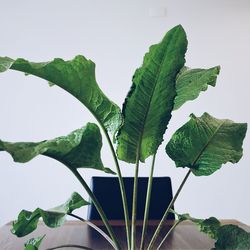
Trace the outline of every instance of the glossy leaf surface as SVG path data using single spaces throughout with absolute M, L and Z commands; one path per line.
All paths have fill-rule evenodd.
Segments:
M 166 151 L 170 158 L 175 161 L 176 167 L 189 167 L 195 175 L 199 176 L 206 175 L 210 175 L 220 168 L 221 168 L 222 164 L 229 162 L 234 163 L 238 162 L 242 156 L 242 144 L 246 133 L 247 127 L 247 123 L 235 123 L 230 120 L 222 120 L 214 118 L 207 113 L 204 113 L 200 118 L 192 114 L 191 118 L 188 122 L 175 132 L 166 147 Z
M 175 86 L 175 80 L 178 73 L 183 66 L 185 62 L 184 58 L 187 46 L 187 41 L 185 32 L 180 25 L 170 30 L 165 36 L 161 42 L 150 47 L 149 51 L 144 58 L 143 64 L 135 73 L 133 77 L 133 83 L 123 106 L 124 123 L 118 134 L 118 146 L 117 150 L 118 158 L 124 161 L 131 163 L 135 163 L 138 153 L 140 161 L 144 162 L 146 158 L 155 153 L 162 142 L 164 134 L 171 116 L 171 112 L 174 105 L 174 99 L 176 95 Z
M 8 142 L 0 141 L 0 151 L 5 151 L 11 154 L 14 160 L 14 161 L 24 163 L 29 161 L 35 157 L 41 154 L 55 159 L 61 162 L 71 169 L 84 168 L 92 168 L 103 171 L 109 173 L 114 173 L 109 169 L 104 167 L 100 157 L 100 153 L 102 145 L 102 140 L 100 131 L 97 125 L 93 123 L 88 123 L 87 125 L 79 129 L 74 131 L 68 135 L 56 138 L 52 140 L 47 140 L 39 142 L 22 142 L 12 143 Z
M 103 126 L 108 130 L 113 133 L 118 129 L 122 121 L 120 108 L 106 97 L 97 84 L 95 76 L 95 65 L 92 61 L 85 58 L 84 56 L 78 55 L 73 60 L 65 61 L 63 59 L 57 58 L 50 62 L 38 63 L 33 63 L 21 58 L 14 60 L 7 57 L 0 57 L 0 73 L 10 69 L 16 70 L 42 78 L 48 81 L 51 85 L 55 84 L 62 88 L 71 94 L 84 104 Z
M 17 220 L 13 222 L 12 233 L 19 237 L 22 237 L 34 231 L 37 227 L 40 217 L 47 226 L 53 228 L 62 226 L 64 224 L 67 214 L 70 214 L 74 210 L 79 208 L 83 206 L 89 205 L 89 203 L 82 198 L 79 194 L 75 192 L 71 196 L 65 203 L 57 207 L 48 210 L 44 210 L 40 208 L 36 209 L 32 212 L 26 210 L 22 210 L 19 214 Z
M 178 109 L 187 101 L 196 99 L 199 95 L 201 91 L 206 91 L 209 85 L 214 87 L 216 84 L 217 76 L 220 72 L 220 68 L 221 67 L 217 66 L 212 68 L 206 69 L 191 69 L 187 67 L 183 67 L 183 68 L 178 75 L 176 81 L 176 89 L 177 95 L 175 99 L 174 110 Z

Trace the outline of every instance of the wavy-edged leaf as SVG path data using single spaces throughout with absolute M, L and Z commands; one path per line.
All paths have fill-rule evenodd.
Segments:
M 49 227 L 53 228 L 62 226 L 64 224 L 67 214 L 70 214 L 74 210 L 79 208 L 83 206 L 89 205 L 89 202 L 85 201 L 78 193 L 74 192 L 68 200 L 63 204 L 57 207 L 48 210 L 44 210 L 40 208 L 36 209 L 32 212 L 26 210 L 22 210 L 19 214 L 17 220 L 13 222 L 12 233 L 19 237 L 22 237 L 34 231 L 37 227 L 40 218 L 42 218 L 45 224 Z
M 218 238 L 216 242 L 215 241 L 215 246 L 214 250 L 230 250 L 228 249 L 235 250 L 249 250 L 250 248 L 250 233 L 245 231 L 245 230 L 235 225 L 224 225 L 219 228 L 218 233 Z
M 45 235 L 43 236 L 42 236 L 34 238 L 29 239 L 26 243 L 25 241 L 24 247 L 25 246 L 24 250 L 38 250 L 40 246 L 43 239 L 44 239 Z
M 200 231 L 206 234 L 211 238 L 216 240 L 215 244 L 215 248 L 212 249 L 215 250 L 230 250 L 228 249 L 235 250 L 249 250 L 250 248 L 250 233 L 245 231 L 245 230 L 236 225 L 228 224 L 230 225 L 222 225 L 219 220 L 214 217 L 211 217 L 207 219 L 199 219 L 191 217 L 189 214 L 179 214 L 172 210 L 177 216 L 180 221 L 190 220 L 191 221 L 197 225 Z
M 176 131 L 169 142 L 166 147 L 166 151 L 170 158 L 175 161 L 176 167 L 189 167 L 195 175 L 199 176 L 206 175 L 210 175 L 220 168 L 222 164 L 224 164 L 228 162 L 235 163 L 241 159 L 243 150 L 242 148 L 243 140 L 245 136 L 247 128 L 247 123 L 234 123 L 233 121 L 224 119 L 223 120 L 214 118 L 207 113 L 204 113 L 200 118 L 192 114 L 190 120 L 184 125 Z
M 207 219 L 199 219 L 191 217 L 188 213 L 184 214 L 179 214 L 174 211 L 171 212 L 173 212 L 177 215 L 178 219 L 178 220 L 183 221 L 187 220 L 191 221 L 197 225 L 199 229 L 199 231 L 204 233 L 208 235 L 209 237 L 213 239 L 217 239 L 218 237 L 218 229 L 220 228 L 221 224 L 219 220 L 214 217 L 211 217 Z
M 120 108 L 106 97 L 97 84 L 95 76 L 95 65 L 92 61 L 85 58 L 84 56 L 78 55 L 73 60 L 65 61 L 63 59 L 57 58 L 50 62 L 40 63 L 33 63 L 21 58 L 14 60 L 7 57 L 0 57 L 0 72 L 2 72 L 11 69 L 34 75 L 49 81 L 50 85 L 56 84 L 71 94 L 84 104 L 103 126 L 109 131 L 113 133 L 121 126 L 122 118 Z
M 93 123 L 88 123 L 87 125 L 70 133 L 69 135 L 56 138 L 52 140 L 47 140 L 39 142 L 22 142 L 12 143 L 8 142 L 0 141 L 0 151 L 5 151 L 11 154 L 14 160 L 14 161 L 24 163 L 29 161 L 35 157 L 41 154 L 55 159 L 61 162 L 71 169 L 84 168 L 92 168 L 103 171 L 109 173 L 115 173 L 108 168 L 104 167 L 102 162 L 100 153 L 102 145 L 102 140 L 100 131 L 97 125 Z
M 131 163 L 135 163 L 137 153 L 139 153 L 140 161 L 144 162 L 147 157 L 154 154 L 157 150 L 163 139 L 163 135 L 169 122 L 174 104 L 174 99 L 176 95 L 175 86 L 175 80 L 178 73 L 183 66 L 185 62 L 184 58 L 187 46 L 187 41 L 185 32 L 179 24 L 168 32 L 160 43 L 150 47 L 149 51 L 144 58 L 143 64 L 135 73 L 133 77 L 133 83 L 123 106 L 124 122 L 118 134 L 118 146 L 117 150 L 118 158 L 124 161 Z
M 195 222 L 193 219 L 193 223 L 194 221 L 198 226 L 200 231 L 206 234 L 211 238 L 213 239 L 217 239 L 218 237 L 218 229 L 220 228 L 221 224 L 219 220 L 217 218 L 213 217 L 209 217 L 208 219 L 200 220 Z
M 217 75 L 219 74 L 220 70 L 220 66 L 217 66 L 212 68 L 206 69 L 191 69 L 187 67 L 183 67 L 183 68 L 177 76 L 176 83 L 176 89 L 177 95 L 175 99 L 174 110 L 177 110 L 187 101 L 196 99 L 199 95 L 201 91 L 206 91 L 209 85 L 214 87 L 216 85 Z

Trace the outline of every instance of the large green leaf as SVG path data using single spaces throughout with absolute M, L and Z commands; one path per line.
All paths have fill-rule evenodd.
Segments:
M 175 103 L 174 108 L 175 110 L 179 108 L 187 101 L 196 99 L 199 95 L 201 91 L 206 91 L 208 87 L 208 85 L 215 86 L 217 77 L 220 71 L 220 68 L 221 67 L 217 66 L 212 68 L 206 69 L 191 69 L 187 67 L 183 67 L 183 68 L 178 75 L 176 81 L 176 89 L 177 95 L 175 99 Z
M 174 211 L 171 211 L 175 213 L 180 221 L 190 220 L 191 221 L 197 225 L 200 231 L 206 234 L 211 238 L 216 240 L 214 250 L 249 250 L 250 248 L 250 233 L 247 232 L 243 229 L 236 225 L 228 224 L 230 225 L 221 225 L 220 221 L 215 218 L 216 217 L 211 217 L 207 219 L 199 219 L 191 217 L 189 214 L 179 214 Z
M 189 167 L 195 175 L 199 176 L 206 175 L 210 175 L 220 168 L 222 164 L 229 162 L 234 163 L 238 162 L 242 156 L 242 144 L 246 133 L 247 127 L 247 123 L 235 123 L 230 120 L 222 120 L 214 118 L 207 113 L 204 113 L 200 118 L 192 114 L 191 118 L 188 122 L 175 132 L 168 144 L 167 143 L 166 150 L 167 154 L 175 161 L 176 167 Z
M 16 60 L 11 59 L 7 57 L 0 57 L 0 72 L 2 72 L 11 69 L 37 76 L 46 80 L 53 84 L 57 85 L 67 91 L 84 104 L 103 126 L 108 130 L 113 133 L 118 129 L 122 121 L 121 114 L 119 107 L 116 105 L 106 97 L 97 84 L 95 76 L 95 64 L 90 60 L 88 60 L 83 56 L 78 55 L 73 60 L 67 61 L 57 58 L 50 62 L 40 63 L 33 63 L 21 58 Z
M 82 198 L 78 193 L 74 192 L 68 200 L 63 204 L 57 207 L 48 210 L 44 210 L 40 208 L 36 209 L 32 212 L 26 210 L 22 210 L 19 214 L 17 220 L 13 222 L 12 233 L 19 237 L 22 237 L 34 231 L 37 227 L 40 218 L 42 218 L 45 224 L 49 227 L 53 228 L 62 226 L 64 224 L 67 214 L 70 214 L 74 210 L 83 206 L 89 205 L 89 203 Z
M 250 233 L 247 232 L 241 228 L 235 225 L 224 225 L 219 228 L 218 233 L 218 240 L 216 241 L 214 250 L 249 250 L 250 248 Z
M 53 158 L 61 162 L 71 169 L 82 168 L 92 168 L 103 171 L 109 173 L 114 173 L 109 169 L 104 167 L 100 157 L 100 153 L 102 145 L 102 140 L 100 131 L 97 125 L 93 123 L 88 123 L 86 126 L 74 131 L 66 136 L 56 138 L 52 140 L 47 140 L 39 142 L 22 142 L 12 143 L 8 142 L 0 141 L 0 151 L 6 151 L 12 155 L 14 161 L 24 163 L 29 161 L 35 157 L 40 154 Z
M 176 214 L 178 218 L 178 220 L 182 222 L 183 221 L 187 220 L 191 221 L 197 225 L 199 229 L 199 231 L 204 233 L 208 235 L 209 237 L 213 239 L 217 239 L 218 237 L 218 229 L 220 228 L 221 224 L 219 220 L 214 217 L 211 217 L 207 219 L 199 219 L 191 217 L 188 213 L 186 214 L 179 214 L 172 210 L 172 212 Z
M 183 66 L 185 62 L 184 56 L 187 48 L 187 41 L 185 32 L 180 25 L 170 30 L 159 44 L 151 46 L 148 53 L 144 57 L 143 65 L 136 71 L 133 77 L 133 83 L 123 106 L 124 123 L 118 134 L 118 145 L 117 152 L 119 159 L 133 164 L 136 160 L 136 156 L 139 154 L 140 161 L 144 162 L 148 156 L 155 154 L 163 139 L 164 134 L 171 116 L 171 112 L 174 105 L 174 99 L 176 95 L 175 86 L 175 80 L 178 73 Z
M 25 245 L 23 246 L 25 246 L 24 250 L 38 250 L 40 245 L 41 245 L 42 240 L 44 239 L 45 235 L 43 236 L 29 239 L 26 243 L 25 241 Z

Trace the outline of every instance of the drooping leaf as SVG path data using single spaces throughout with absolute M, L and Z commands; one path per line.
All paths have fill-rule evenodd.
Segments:
M 211 217 L 207 219 L 199 219 L 189 216 L 191 215 L 187 213 L 185 214 L 179 214 L 171 209 L 171 212 L 177 215 L 177 217 L 179 221 L 183 221 L 187 220 L 191 221 L 197 225 L 199 229 L 199 231 L 204 233 L 206 234 L 213 239 L 217 239 L 217 237 L 218 229 L 219 229 L 221 225 L 220 221 L 215 218 L 216 217 Z
M 220 168 L 222 164 L 229 162 L 234 163 L 238 162 L 242 156 L 242 144 L 246 133 L 247 127 L 247 123 L 235 123 L 230 120 L 222 120 L 214 118 L 207 113 L 204 113 L 200 118 L 192 114 L 191 118 L 188 122 L 175 132 L 166 147 L 166 151 L 170 158 L 175 161 L 176 167 L 189 167 L 195 175 L 199 176 L 206 175 L 210 175 Z
M 183 66 L 185 62 L 184 58 L 187 46 L 187 41 L 185 32 L 180 25 L 170 30 L 159 44 L 151 46 L 148 53 L 144 57 L 143 65 L 136 71 L 133 77 L 133 83 L 123 106 L 124 123 L 118 134 L 118 146 L 117 150 L 118 158 L 129 163 L 134 163 L 139 152 L 140 161 L 144 162 L 147 157 L 154 154 L 157 150 L 163 139 L 164 134 L 171 116 L 171 112 L 174 105 L 174 99 L 176 95 L 175 86 L 175 80 L 178 73 Z
M 183 68 L 177 76 L 176 83 L 176 89 L 177 95 L 175 99 L 174 111 L 175 110 L 176 110 L 182 106 L 187 101 L 196 99 L 199 95 L 201 91 L 206 91 L 209 85 L 214 87 L 216 83 L 217 76 L 220 72 L 220 68 L 221 67 L 217 66 L 212 68 L 206 69 L 191 69 L 187 67 L 183 67 Z
M 249 250 L 250 248 L 250 233 L 245 231 L 245 230 L 235 225 L 224 225 L 219 228 L 218 233 L 218 240 L 216 241 L 214 250 Z
M 218 237 L 218 230 L 221 225 L 219 220 L 214 217 L 210 217 L 210 218 L 198 221 L 195 223 L 199 226 L 199 230 L 204 233 L 208 235 L 209 237 L 213 239 L 217 239 Z
M 29 239 L 26 243 L 25 241 L 24 247 L 25 246 L 24 250 L 38 250 L 40 245 L 41 245 L 42 240 L 44 239 L 45 235 L 43 236 Z
M 215 218 L 216 217 L 211 217 L 207 219 L 199 219 L 191 217 L 189 214 L 179 214 L 174 211 L 171 212 L 173 212 L 177 215 L 178 219 L 182 221 L 189 220 L 196 224 L 201 232 L 205 233 L 206 234 L 211 238 L 216 240 L 215 244 L 215 248 L 212 249 L 215 250 L 249 250 L 250 248 L 250 233 L 245 231 L 245 230 L 236 225 L 228 224 L 230 225 L 221 225 L 220 221 Z
M 8 142 L 0 141 L 0 151 L 5 151 L 11 154 L 14 160 L 14 161 L 24 163 L 29 161 L 40 154 L 53 158 L 61 162 L 71 169 L 82 168 L 92 168 L 103 171 L 109 173 L 114 173 L 109 169 L 104 167 L 100 157 L 100 153 L 102 145 L 102 140 L 100 131 L 97 125 L 93 123 L 88 123 L 87 125 L 79 129 L 74 131 L 68 135 L 56 138 L 52 140 L 47 140 L 39 142 L 22 142 L 12 143 Z
M 9 69 L 20 71 L 29 74 L 34 75 L 49 81 L 50 85 L 56 84 L 71 94 L 84 104 L 103 126 L 108 130 L 113 133 L 118 129 L 122 121 L 121 113 L 119 107 L 106 97 L 97 84 L 95 76 L 95 65 L 91 60 L 87 60 L 84 56 L 78 55 L 73 60 L 67 61 L 57 58 L 50 62 L 40 63 L 33 63 L 21 58 L 16 60 L 11 59 L 7 57 L 0 57 L 0 72 L 3 72 Z
M 40 218 L 42 218 L 45 224 L 49 227 L 53 228 L 62 226 L 64 224 L 67 214 L 70 214 L 74 210 L 83 206 L 89 205 L 89 202 L 85 201 L 78 193 L 74 192 L 68 200 L 63 204 L 57 207 L 48 210 L 44 210 L 40 208 L 36 209 L 32 212 L 26 210 L 22 210 L 19 214 L 17 220 L 13 222 L 12 233 L 19 237 L 22 237 L 34 231 L 37 227 Z

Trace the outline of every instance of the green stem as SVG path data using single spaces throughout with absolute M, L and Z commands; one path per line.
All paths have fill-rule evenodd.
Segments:
M 76 248 L 88 250 L 94 250 L 91 248 L 86 247 L 79 245 L 70 244 L 66 245 L 62 245 L 46 249 L 47 250 L 53 250 L 63 248 Z
M 77 219 L 83 222 L 95 230 L 103 236 L 113 247 L 115 249 L 116 247 L 113 242 L 111 238 L 102 230 L 93 223 L 89 221 L 84 220 L 83 218 L 78 216 L 74 214 L 70 214 L 72 213 L 68 214 L 68 215 Z
M 136 225 L 137 207 L 137 196 L 138 182 L 139 164 L 139 153 L 137 153 L 137 156 L 135 170 L 134 182 L 133 191 L 132 211 L 132 216 L 131 239 L 131 250 L 135 250 L 136 248 Z
M 128 250 L 130 250 L 131 240 L 130 228 L 130 224 L 128 208 L 127 199 L 124 183 L 121 172 L 118 160 L 113 146 L 109 136 L 105 128 L 101 125 L 101 126 L 106 137 L 110 148 L 112 153 L 113 158 L 115 162 L 117 174 L 118 174 L 118 178 L 120 189 L 122 199 L 124 214 L 126 230 L 127 240 L 127 244 Z
M 172 226 L 163 239 L 157 248 L 157 250 L 160 250 L 160 248 L 171 233 L 181 221 L 176 221 L 174 225 Z
M 153 246 L 164 224 L 165 220 L 166 220 L 169 213 L 169 211 L 172 207 L 177 198 L 183 187 L 191 172 L 191 169 L 189 169 L 188 173 L 187 173 L 178 189 L 175 195 L 171 201 L 162 218 L 152 238 L 149 244 L 148 249 L 149 250 L 153 249 Z
M 120 250 L 121 248 L 116 236 L 115 235 L 113 230 L 109 223 L 107 218 L 100 204 L 95 196 L 84 180 L 76 169 L 70 169 L 82 185 L 90 197 L 98 212 L 107 230 L 115 245 L 117 250 Z
M 150 176 L 149 175 L 147 191 L 146 201 L 144 215 L 143 225 L 141 241 L 140 248 L 140 250 L 142 250 L 144 249 L 145 241 L 146 233 L 147 235 L 148 218 L 150 204 L 151 194 L 152 187 L 153 175 L 155 162 L 156 154 L 154 154 L 152 161 Z

